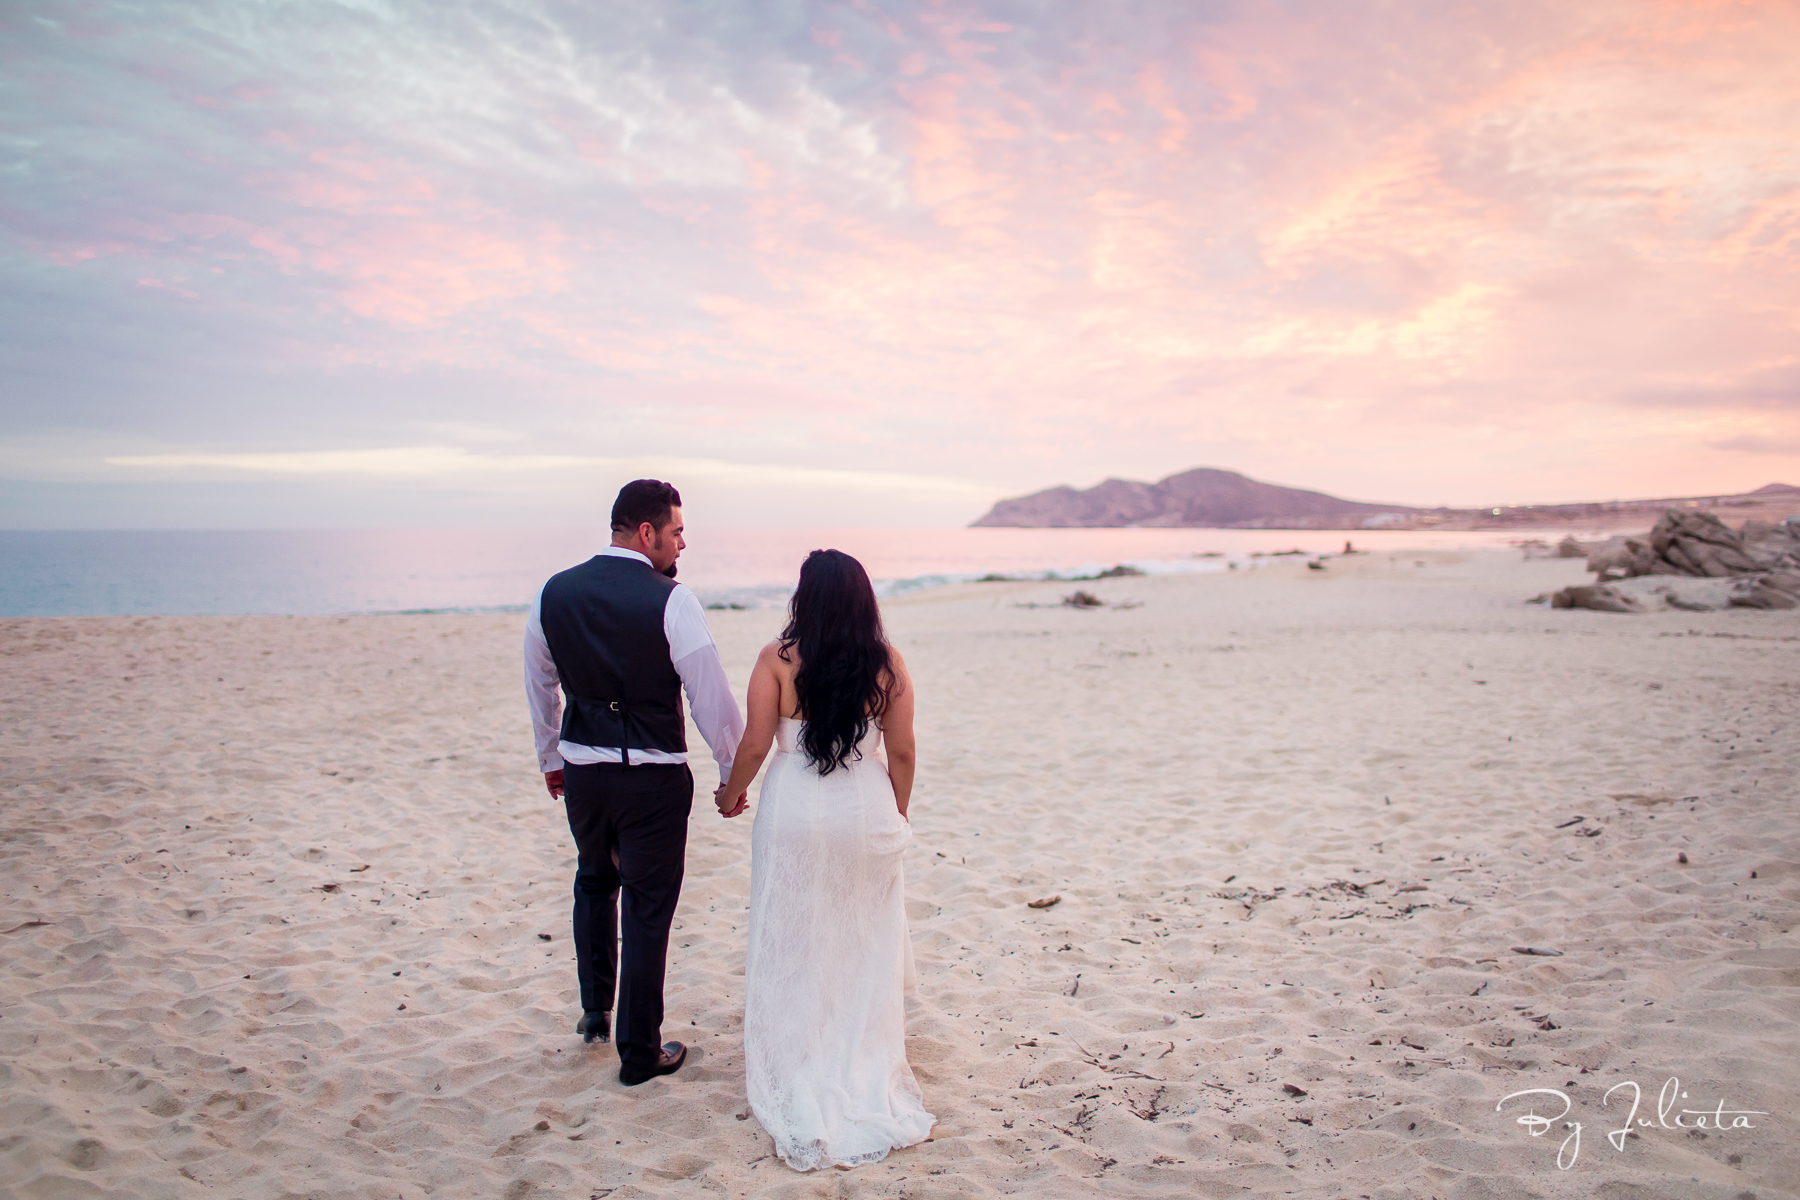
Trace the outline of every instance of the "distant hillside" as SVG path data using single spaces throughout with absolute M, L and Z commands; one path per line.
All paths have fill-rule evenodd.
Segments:
M 1352 502 L 1318 492 L 1263 483 L 1231 471 L 1201 467 L 1174 475 L 1152 484 L 1111 478 L 1085 491 L 1063 486 L 1020 497 L 1001 501 L 973 524 L 977 526 L 1044 527 L 1115 527 L 1138 526 L 1185 527 L 1278 526 L 1307 522 L 1307 518 L 1369 517 L 1379 513 L 1409 514 L 1420 510 L 1401 506 Z
M 1509 505 L 1477 509 L 1423 508 L 1347 501 L 1319 492 L 1261 483 L 1235 472 L 1203 467 L 1174 475 L 1152 484 L 1112 478 L 1085 491 L 1063 486 L 999 502 L 973 526 L 1046 527 L 1169 527 L 1436 530 L 1554 529 L 1575 526 L 1625 528 L 1641 523 L 1645 529 L 1671 507 L 1711 513 L 1734 520 L 1800 521 L 1800 487 L 1774 482 L 1744 494 L 1540 505 Z

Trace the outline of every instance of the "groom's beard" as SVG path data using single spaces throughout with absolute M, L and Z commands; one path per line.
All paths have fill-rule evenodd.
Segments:
M 673 562 L 660 573 L 672 579 L 676 578 L 677 574 L 677 564 Z

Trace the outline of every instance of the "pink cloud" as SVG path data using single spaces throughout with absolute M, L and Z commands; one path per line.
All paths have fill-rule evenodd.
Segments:
M 1118 18 L 1092 8 L 1003 22 L 974 0 L 948 0 L 904 11 L 851 3 L 774 42 L 748 17 L 682 58 L 679 38 L 509 35 L 505 47 L 429 41 L 362 61 L 381 81 L 271 74 L 268 85 L 170 78 L 169 94 L 230 99 L 196 115 L 209 134 L 158 161 L 226 184 L 160 204 L 96 206 L 77 231 L 38 234 L 42 254 L 97 277 L 107 262 L 237 304 L 255 303 L 248 285 L 193 283 L 202 264 L 267 271 L 270 307 L 332 313 L 339 341 L 294 349 L 345 368 L 481 367 L 582 405 L 599 392 L 691 410 L 698 424 L 789 446 L 787 428 L 897 464 L 1017 480 L 1149 475 L 1208 460 L 1291 480 L 1356 464 L 1394 486 L 1334 483 L 1356 494 L 1475 503 L 1487 477 L 1552 489 L 1551 468 L 1654 491 L 1711 487 L 1748 454 L 1760 465 L 1794 441 L 1800 394 L 1776 384 L 1800 323 L 1800 102 L 1789 80 L 1800 17 L 1790 4 L 1601 3 L 1484 9 L 1143 5 Z M 464 65 L 454 88 L 434 88 L 450 59 Z

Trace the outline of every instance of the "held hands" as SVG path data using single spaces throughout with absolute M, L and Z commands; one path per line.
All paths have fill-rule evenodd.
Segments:
M 734 798 L 726 795 L 726 784 L 721 784 L 713 794 L 714 803 L 723 818 L 732 818 L 741 814 L 747 809 L 748 803 L 747 789 L 740 793 Z

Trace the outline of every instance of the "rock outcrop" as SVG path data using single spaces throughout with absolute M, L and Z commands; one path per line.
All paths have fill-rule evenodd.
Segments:
M 1800 568 L 1800 526 L 1746 520 L 1741 530 L 1732 530 L 1713 514 L 1669 509 L 1645 538 L 1613 538 L 1590 554 L 1587 567 L 1598 575 L 1599 581 L 1659 574 L 1704 577 L 1729 577 Z
M 1780 609 L 1800 607 L 1800 523 L 1776 525 L 1750 519 L 1734 531 L 1713 514 L 1669 509 L 1645 538 L 1615 538 L 1592 549 L 1587 568 L 1597 574 L 1596 586 L 1564 588 L 1550 599 L 1554 608 L 1582 607 L 1612 612 L 1645 612 L 1644 598 L 1605 585 L 1614 581 L 1654 576 L 1736 580 L 1729 595 L 1704 604 L 1681 596 L 1668 587 L 1658 587 L 1668 605 L 1688 611 L 1707 611 L 1721 602 L 1733 607 Z

